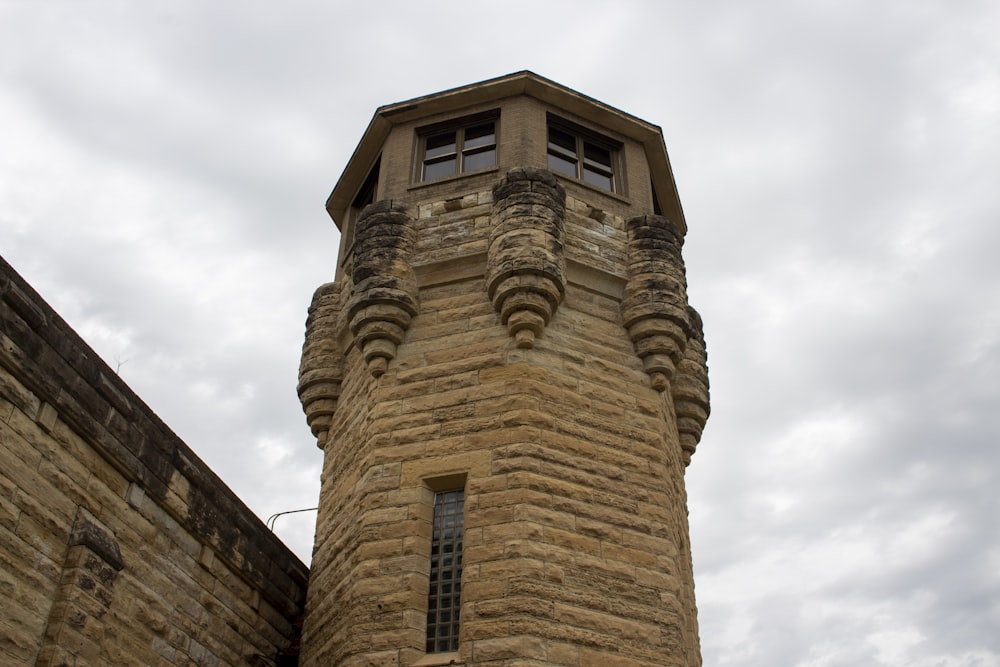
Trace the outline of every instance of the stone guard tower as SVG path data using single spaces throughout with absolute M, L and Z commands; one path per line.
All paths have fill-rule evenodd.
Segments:
M 659 128 L 532 73 L 522 72 L 378 109 L 326 205 L 342 234 L 335 280 L 319 288 L 310 307 L 298 389 L 309 424 L 326 456 L 302 645 L 303 665 L 685 665 L 701 665 L 688 534 L 684 473 L 709 413 L 706 357 L 700 318 L 688 304 L 681 251 L 686 225 Z

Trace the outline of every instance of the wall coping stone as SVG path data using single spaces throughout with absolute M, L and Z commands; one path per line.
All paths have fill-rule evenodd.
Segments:
M 59 418 L 92 446 L 97 453 L 207 547 L 291 621 L 302 611 L 309 570 L 201 459 L 188 447 L 4 259 L 0 256 L 0 365 L 10 371 L 40 402 L 54 408 Z M 177 475 L 186 479 L 186 512 L 166 500 Z M 74 538 L 92 547 L 103 544 L 96 532 L 86 529 L 87 521 Z M 30 415 L 40 411 L 37 405 L 18 405 Z

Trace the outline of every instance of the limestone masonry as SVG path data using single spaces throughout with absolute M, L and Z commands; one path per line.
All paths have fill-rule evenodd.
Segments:
M 307 569 L 4 261 L 0 261 L 0 664 L 52 666 L 165 665 L 259 665 L 296 664 L 298 626 L 304 601 Z
M 709 413 L 708 379 L 701 319 L 688 304 L 681 251 L 687 229 L 659 128 L 527 71 L 378 109 L 326 205 L 342 235 L 333 281 L 318 288 L 308 313 L 298 389 L 308 424 L 324 457 L 312 571 L 308 571 L 7 264 L 0 259 L 0 658 L 1 665 L 303 665 L 311 667 L 416 667 L 433 665 L 619 667 L 701 665 L 684 478 Z
M 298 387 L 308 422 L 325 456 L 317 531 L 303 629 L 301 662 L 305 665 L 571 665 L 576 666 L 701 665 L 683 478 L 709 413 L 706 355 L 700 318 L 687 302 L 682 247 L 686 226 L 659 128 L 526 71 L 378 109 L 326 206 L 343 234 L 334 281 L 318 288 L 309 313 Z

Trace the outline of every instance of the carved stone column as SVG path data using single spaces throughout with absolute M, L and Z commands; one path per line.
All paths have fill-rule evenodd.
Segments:
M 688 306 L 688 311 L 692 332 L 671 386 L 682 452 L 685 465 L 689 465 L 701 436 L 710 412 L 710 404 L 707 355 L 703 333 L 701 316 L 692 308 Z
M 627 220 L 629 279 L 625 287 L 622 305 L 623 322 L 655 390 L 662 391 L 666 389 L 684 352 L 692 329 L 688 318 L 685 273 L 681 250 L 683 238 L 677 227 L 667 218 L 657 215 L 645 215 Z
M 350 329 L 372 375 L 379 378 L 386 371 L 388 362 L 395 358 L 397 345 L 401 344 L 412 317 L 417 314 L 417 286 L 414 272 L 409 262 L 415 241 L 415 230 L 408 206 L 398 201 L 382 200 L 367 206 L 357 220 L 353 259 L 352 278 L 353 282 L 349 312 Z
M 298 394 L 312 432 L 317 439 L 318 448 L 323 449 L 340 394 L 343 375 L 343 353 L 339 346 L 342 282 L 324 284 L 315 292 L 306 322 L 306 333 L 299 373 Z
M 562 237 L 565 214 L 565 191 L 550 172 L 541 169 L 515 168 L 493 189 L 493 216 L 488 249 L 486 286 L 489 297 L 519 348 L 530 348 L 552 317 L 565 293 L 565 274 Z

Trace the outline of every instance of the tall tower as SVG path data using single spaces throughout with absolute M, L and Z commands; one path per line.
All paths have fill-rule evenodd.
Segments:
M 706 359 L 700 318 L 688 304 L 681 251 L 686 225 L 659 128 L 527 71 L 379 108 L 326 204 L 342 235 L 335 280 L 317 289 L 307 323 L 298 389 L 308 421 L 325 458 L 302 648 L 303 665 L 701 665 L 683 476 L 709 413 Z

